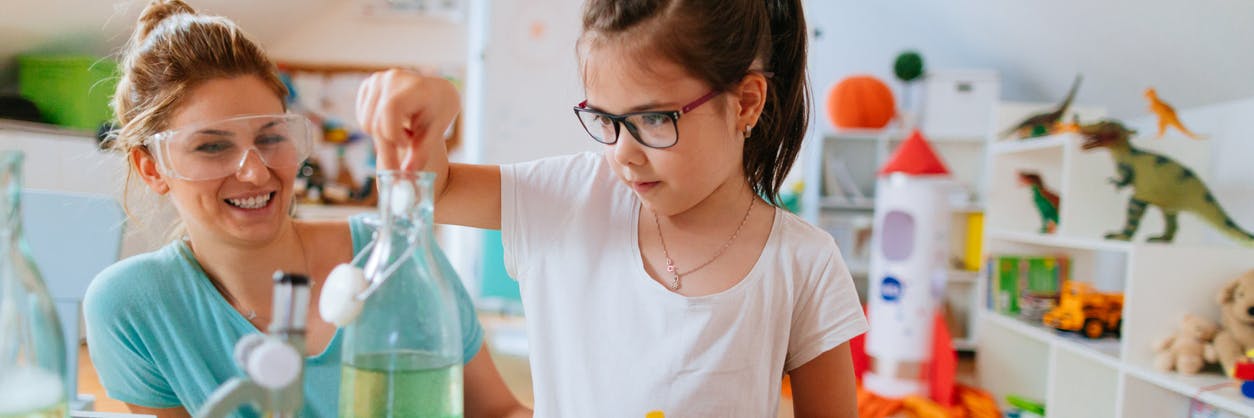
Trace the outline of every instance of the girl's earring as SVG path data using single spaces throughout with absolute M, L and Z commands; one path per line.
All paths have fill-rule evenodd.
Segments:
M 744 138 L 744 139 L 748 139 L 750 138 L 753 126 L 751 125 L 746 125 L 746 126 L 743 132 Z

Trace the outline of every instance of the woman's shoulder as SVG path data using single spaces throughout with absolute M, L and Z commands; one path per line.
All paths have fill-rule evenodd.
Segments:
M 313 240 L 320 240 L 333 239 L 337 237 L 346 238 L 351 234 L 352 229 L 363 223 L 365 218 L 373 211 L 373 207 L 362 207 L 362 213 L 356 214 L 344 219 L 297 220 L 295 223 L 302 235 L 310 235 L 306 238 Z
M 189 265 L 180 249 L 183 244 L 179 241 L 175 241 L 154 251 L 135 255 L 117 262 L 98 273 L 89 286 L 84 298 L 85 310 L 88 314 L 102 308 L 111 309 L 121 309 L 127 306 L 148 305 L 160 300 L 156 295 L 170 292 L 169 288 L 186 282 L 172 279 L 186 276 Z
M 349 250 L 355 252 L 356 248 L 364 243 L 359 241 L 369 241 L 371 231 L 366 226 L 366 218 L 370 216 L 373 211 L 372 207 L 362 207 L 362 212 L 345 219 L 327 220 L 302 220 L 296 221 L 296 225 L 303 239 L 307 242 L 318 243 L 314 252 L 324 256 L 335 254 L 342 254 Z
M 100 284 L 115 285 L 114 282 L 124 282 L 145 285 L 144 281 L 156 279 L 182 267 L 186 263 L 179 247 L 184 244 L 178 241 L 174 241 L 164 246 L 149 252 L 134 255 L 119 261 L 102 270 L 92 282 L 93 286 Z

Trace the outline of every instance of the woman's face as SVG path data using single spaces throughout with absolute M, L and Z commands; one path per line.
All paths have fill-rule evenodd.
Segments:
M 188 180 L 165 174 L 161 176 L 175 205 L 191 236 L 244 243 L 267 242 L 275 238 L 288 216 L 293 194 L 292 187 L 300 165 L 273 168 L 266 165 L 256 151 L 245 151 L 242 158 L 224 159 L 222 163 L 232 168 L 223 170 L 226 176 L 214 179 Z M 236 143 L 255 144 L 250 131 L 242 134 L 238 124 L 214 125 L 214 122 L 247 115 L 277 115 L 285 113 L 283 103 L 269 86 L 255 75 L 209 80 L 190 90 L 183 100 L 184 105 L 174 113 L 166 129 L 182 132 L 194 132 L 202 136 L 230 136 Z
M 633 190 L 647 206 L 661 214 L 672 215 L 689 210 L 704 200 L 722 186 L 744 184 L 742 157 L 744 144 L 737 116 L 739 108 L 732 94 L 718 94 L 682 116 L 677 120 L 678 140 L 672 147 L 661 149 L 649 148 L 637 141 L 627 129 L 621 128 L 616 143 L 605 146 L 606 158 L 621 181 Z M 712 87 L 688 74 L 682 67 L 662 59 L 647 60 L 621 46 L 603 45 L 589 50 L 583 60 L 587 107 L 613 114 L 646 111 L 667 111 L 678 110 L 710 92 Z

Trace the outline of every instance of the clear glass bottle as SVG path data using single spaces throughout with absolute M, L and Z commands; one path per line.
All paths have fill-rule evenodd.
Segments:
M 0 240 L 0 418 L 62 418 L 68 416 L 64 338 L 52 299 L 28 253 L 28 248 L 22 236 L 20 203 L 23 154 L 19 151 L 0 151 Z
M 339 417 L 463 417 L 462 361 L 463 351 L 459 311 L 452 283 L 459 278 L 435 242 L 433 227 L 433 174 L 395 171 L 379 174 L 379 213 L 367 221 L 374 230 L 374 239 L 367 256 L 358 256 L 369 284 L 361 314 L 345 328 L 343 367 L 339 408 Z

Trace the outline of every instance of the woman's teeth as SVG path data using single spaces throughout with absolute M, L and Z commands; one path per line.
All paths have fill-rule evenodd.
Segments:
M 267 193 L 267 194 L 245 198 L 237 199 L 225 199 L 228 203 L 234 206 L 246 209 L 257 209 L 266 206 L 272 197 L 272 193 Z

